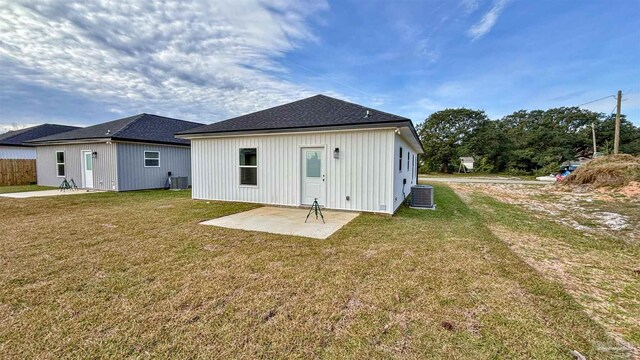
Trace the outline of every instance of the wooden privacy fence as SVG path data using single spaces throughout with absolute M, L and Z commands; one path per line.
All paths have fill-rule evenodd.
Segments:
M 9 185 L 23 185 L 37 182 L 36 181 L 36 159 L 0 159 L 0 186 Z

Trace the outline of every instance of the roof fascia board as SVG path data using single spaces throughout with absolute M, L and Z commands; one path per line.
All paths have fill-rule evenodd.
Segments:
M 96 143 L 100 143 L 110 141 L 113 139 L 108 137 L 106 138 L 93 138 L 77 139 L 61 140 L 39 141 L 28 141 L 36 146 L 57 145 L 70 144 L 75 144 Z
M 422 145 L 418 138 L 416 138 L 413 134 L 412 129 L 408 127 L 404 127 L 400 130 L 398 135 L 410 145 L 413 149 L 415 151 L 418 153 L 424 153 L 424 150 Z
M 147 144 L 170 145 L 188 147 L 190 147 L 190 144 L 182 144 L 173 142 L 159 141 L 150 140 L 138 139 L 132 139 L 116 137 L 115 137 L 110 138 L 114 141 L 121 142 L 123 142 L 140 143 Z
M 210 132 L 183 134 L 177 134 L 176 137 L 186 139 L 206 138 L 217 137 L 235 137 L 242 136 L 265 135 L 275 135 L 295 133 L 326 132 L 361 130 L 371 130 L 388 128 L 393 129 L 407 125 L 411 121 L 405 121 L 377 123 L 346 125 L 330 126 L 308 127 L 290 128 L 270 129 L 260 130 L 238 131 Z
M 167 146 L 188 147 L 191 145 L 187 144 L 182 144 L 170 142 L 153 141 L 141 140 L 134 140 L 130 139 L 113 137 L 107 138 L 84 139 L 64 140 L 47 141 L 37 142 L 33 142 L 34 146 L 60 145 L 69 144 L 85 144 L 92 143 L 115 142 L 143 143 L 144 144 L 154 144 Z
M 126 140 L 118 140 L 114 138 L 113 141 L 114 143 L 131 144 L 141 144 L 150 145 L 169 146 L 183 148 L 189 148 L 190 146 L 191 145 L 185 144 L 167 143 L 161 142 L 147 141 L 149 142 L 144 141 Z
M 16 144 L 8 143 L 4 143 L 0 142 L 0 146 L 15 147 L 33 147 L 36 145 L 32 145 L 23 143 Z
M 183 134 L 177 134 L 176 137 L 183 139 L 201 139 L 212 138 L 235 137 L 245 137 L 259 135 L 277 135 L 297 133 L 330 132 L 364 130 L 407 128 L 413 136 L 400 135 L 406 140 L 412 144 L 420 153 L 424 153 L 424 149 L 415 128 L 410 120 L 403 121 L 378 123 L 335 126 L 309 127 L 299 128 L 277 129 L 256 130 L 246 131 L 210 132 Z

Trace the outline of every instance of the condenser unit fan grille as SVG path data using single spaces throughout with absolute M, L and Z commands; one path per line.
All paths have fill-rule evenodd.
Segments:
M 416 185 L 411 187 L 411 201 L 410 206 L 411 208 L 426 209 L 435 209 L 434 198 L 434 190 L 432 186 L 426 185 Z

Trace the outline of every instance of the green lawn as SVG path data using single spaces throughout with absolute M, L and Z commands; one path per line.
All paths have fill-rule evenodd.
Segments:
M 5 358 L 268 358 L 524 358 L 570 358 L 574 348 L 591 359 L 615 358 L 608 348 L 617 346 L 602 327 L 588 317 L 581 306 L 556 282 L 547 280 L 518 257 L 487 226 L 485 218 L 466 206 L 447 186 L 436 186 L 436 212 L 403 208 L 393 218 L 364 213 L 327 240 L 321 240 L 203 226 L 197 222 L 252 208 L 257 205 L 190 200 L 190 192 L 151 191 L 83 194 L 78 196 L 0 200 L 0 358 Z
M 16 185 L 12 186 L 0 186 L 0 193 L 9 193 L 24 192 L 33 191 L 44 190 L 48 190 L 57 189 L 54 187 L 43 186 L 35 185 Z

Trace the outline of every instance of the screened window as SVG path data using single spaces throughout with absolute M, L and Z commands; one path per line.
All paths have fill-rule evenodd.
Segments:
M 157 151 L 145 151 L 144 154 L 144 166 L 147 167 L 160 167 L 160 159 L 159 152 Z
M 403 152 L 403 148 L 401 147 L 400 146 L 399 153 L 399 171 L 402 171 Z
M 56 164 L 57 176 L 60 177 L 64 177 L 65 175 L 65 155 L 64 151 L 59 151 L 57 152 L 56 153 Z
M 257 148 L 241 148 L 239 152 L 240 158 L 239 164 L 240 170 L 240 185 L 250 185 L 257 186 Z

